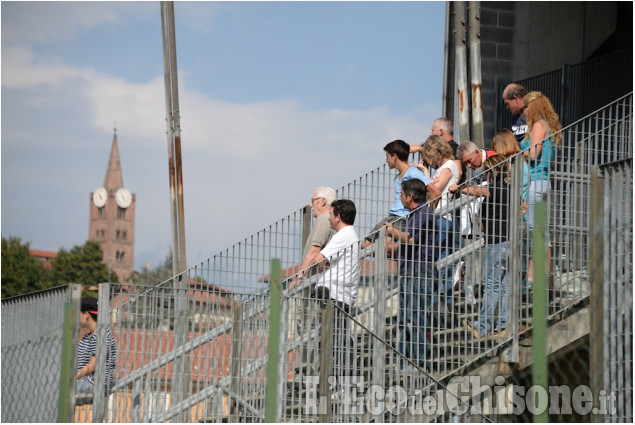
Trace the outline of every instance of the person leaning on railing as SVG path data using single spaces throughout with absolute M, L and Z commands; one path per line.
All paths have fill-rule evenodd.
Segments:
M 442 193 L 434 187 L 428 177 L 420 170 L 412 166 L 407 162 L 410 154 L 410 146 L 404 140 L 394 140 L 386 145 L 384 149 L 386 157 L 386 163 L 390 169 L 395 169 L 399 172 L 394 176 L 394 201 L 389 212 L 389 215 L 380 221 L 371 231 L 360 247 L 365 248 L 374 243 L 378 236 L 378 229 L 384 226 L 386 221 L 390 221 L 396 226 L 404 226 L 406 221 L 405 217 L 408 213 L 408 211 L 401 202 L 400 197 L 402 183 L 411 179 L 419 179 L 427 185 L 428 199 L 435 199 Z M 388 257 L 392 257 L 399 248 L 399 244 L 391 239 L 386 241 Z
M 430 358 L 430 347 L 427 340 L 427 334 L 430 329 L 433 307 L 438 304 L 438 292 L 435 284 L 437 275 L 435 265 L 438 250 L 435 238 L 435 219 L 433 211 L 426 202 L 426 186 L 422 181 L 415 179 L 402 183 L 401 202 L 411 212 L 404 230 L 395 227 L 390 223 L 386 223 L 386 234 L 398 240 L 401 245 L 398 253 L 400 274 L 398 323 L 399 335 L 398 352 L 419 367 L 425 367 Z M 405 362 L 402 358 L 400 368 L 405 369 Z
M 464 322 L 468 331 L 473 333 L 474 338 L 480 338 L 492 333 L 496 336 L 506 337 L 509 317 L 508 307 L 509 303 L 510 281 L 508 273 L 509 255 L 508 237 L 509 233 L 509 214 L 511 173 L 502 156 L 496 155 L 484 160 L 483 169 L 487 171 L 488 184 L 484 189 L 484 198 L 481 208 L 481 219 L 483 234 L 485 239 L 484 262 L 482 266 L 483 278 L 485 285 L 485 297 L 477 320 L 472 323 L 465 318 Z
M 491 146 L 494 151 L 505 159 L 507 159 L 521 153 L 520 148 L 512 131 L 508 129 L 502 129 L 494 135 Z M 519 159 L 523 161 L 522 166 L 522 195 L 523 201 L 527 201 L 531 178 L 529 165 L 522 155 Z M 506 166 L 511 167 L 511 163 L 508 162 Z
M 461 176 L 460 169 L 456 163 L 450 146 L 439 136 L 430 136 L 421 149 L 422 161 L 412 165 L 418 168 L 432 181 L 431 185 L 442 193 L 436 206 L 436 210 L 442 209 L 448 205 L 452 196 L 449 186 L 458 184 Z M 443 259 L 453 251 L 455 246 L 454 242 L 453 231 L 459 227 L 453 220 L 454 214 L 450 212 L 445 215 L 437 218 L 436 223 L 438 231 L 437 240 L 439 248 L 439 259 Z M 452 266 L 451 265 L 440 270 L 440 277 L 444 287 L 439 289 L 443 293 L 448 297 L 444 301 L 451 305 L 452 289 Z M 428 168 L 423 163 L 436 170 L 433 175 L 429 174 Z
M 530 235 L 533 235 L 534 223 L 534 206 L 536 202 L 542 201 L 547 202 L 550 189 L 549 173 L 555 154 L 556 147 L 560 146 L 562 138 L 561 127 L 558 115 L 555 111 L 549 99 L 540 92 L 534 91 L 527 94 L 523 99 L 525 106 L 525 114 L 527 121 L 527 133 L 520 146 L 524 156 L 529 162 L 531 181 L 528 194 L 528 210 L 527 219 Z M 529 289 L 533 288 L 533 259 L 530 259 L 526 279 L 523 284 Z M 551 258 L 551 245 L 549 241 L 549 258 Z
M 329 221 L 331 206 L 336 198 L 336 191 L 329 187 L 319 187 L 314 190 L 309 207 L 315 220 L 306 241 L 303 253 L 303 259 L 298 269 L 298 273 L 292 278 L 289 284 L 289 289 L 292 290 L 301 285 L 302 279 L 307 278 L 317 273 L 318 265 L 313 263 L 315 257 L 328 243 L 336 232 L 331 226 Z M 294 296 L 292 306 L 296 322 L 296 331 L 299 336 L 308 333 L 313 325 L 315 314 L 308 299 L 313 288 L 307 285 L 300 293 Z M 301 354 L 303 362 L 310 363 L 313 351 L 312 346 L 303 348 Z
M 312 229 L 307 238 L 303 252 L 303 259 L 298 269 L 297 278 L 292 279 L 289 285 L 291 290 L 299 285 L 299 280 L 310 273 L 313 274 L 316 270 L 316 266 L 312 263 L 313 259 L 326 245 L 335 233 L 335 230 L 331 228 L 329 221 L 329 216 L 332 202 L 336 200 L 336 194 L 335 190 L 329 187 L 319 187 L 315 189 L 310 205 L 312 215 L 315 219 Z
M 97 328 L 98 303 L 96 299 L 91 297 L 87 297 L 82 299 L 80 311 L 80 327 L 86 331 L 79 343 L 77 355 L 76 390 L 76 394 L 85 397 L 89 394 L 93 394 L 95 381 L 94 376 L 96 366 Z M 106 384 L 105 391 L 106 395 L 114 382 L 114 377 L 116 357 L 116 348 L 114 339 L 108 328 L 106 340 L 107 344 L 105 372 L 106 376 L 105 382 Z
M 352 342 L 348 338 L 348 319 L 346 315 L 350 313 L 350 309 L 357 299 L 360 269 L 359 239 L 353 225 L 356 215 L 356 209 L 354 201 L 343 199 L 332 202 L 329 218 L 330 225 L 336 232 L 325 247 L 313 257 L 312 264 L 318 264 L 319 273 L 313 297 L 317 299 L 331 299 L 335 305 L 333 323 L 333 340 L 334 370 L 339 372 L 343 376 L 352 376 L 353 370 L 343 371 L 347 367 L 352 368 Z

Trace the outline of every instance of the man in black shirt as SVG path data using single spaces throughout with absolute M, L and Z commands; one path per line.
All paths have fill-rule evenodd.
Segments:
M 515 137 L 519 144 L 525 137 L 527 129 L 526 118 L 524 114 L 525 104 L 524 106 L 523 98 L 528 92 L 524 87 L 515 83 L 507 85 L 503 92 L 503 101 L 506 107 L 513 115 L 511 129 Z

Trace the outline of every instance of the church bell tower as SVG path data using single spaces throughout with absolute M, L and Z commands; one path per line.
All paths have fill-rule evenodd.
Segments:
M 125 283 L 133 271 L 134 263 L 135 196 L 123 184 L 116 129 L 115 128 L 108 165 L 103 186 L 97 188 L 90 196 L 90 211 L 89 240 L 100 242 L 103 253 L 103 261 L 110 271 L 117 274 L 120 283 Z

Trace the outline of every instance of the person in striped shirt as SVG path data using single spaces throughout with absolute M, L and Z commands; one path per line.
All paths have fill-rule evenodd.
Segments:
M 78 348 L 76 383 L 76 394 L 90 394 L 94 393 L 95 378 L 94 378 L 96 359 L 97 337 L 97 326 L 98 304 L 95 298 L 87 297 L 82 299 L 80 314 L 80 326 L 85 332 L 79 343 Z M 108 393 L 114 382 L 114 374 L 116 358 L 116 348 L 114 339 L 108 328 L 107 335 L 106 368 L 105 372 L 106 376 L 105 393 Z

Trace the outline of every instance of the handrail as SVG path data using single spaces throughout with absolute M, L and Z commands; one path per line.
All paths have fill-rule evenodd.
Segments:
M 563 301 L 561 293 L 553 292 L 555 299 L 548 312 L 549 320 L 555 320 L 557 314 L 572 315 L 589 297 L 580 291 L 585 282 L 584 267 L 588 264 L 585 242 L 588 232 L 584 196 L 590 178 L 586 172 L 593 160 L 613 160 L 632 155 L 632 106 L 617 102 L 632 102 L 632 93 L 588 117 L 589 122 L 573 123 L 562 130 L 566 144 L 557 153 L 550 179 L 560 196 L 573 195 L 566 206 L 556 206 L 557 222 L 552 221 L 550 232 L 558 238 L 551 240 L 560 253 L 552 261 L 554 279 L 569 286 L 557 290 L 571 289 L 571 302 Z M 273 252 L 282 252 L 283 269 L 290 270 L 299 263 L 302 247 L 300 228 L 307 227 L 303 216 L 296 212 L 223 252 L 185 271 L 178 278 L 195 279 L 210 282 L 217 288 L 228 290 L 229 283 L 240 282 L 231 291 L 237 295 L 232 302 L 247 305 L 241 318 L 243 325 L 266 326 L 268 309 L 260 299 L 269 296 L 268 287 L 247 292 L 249 282 L 267 274 L 268 256 Z M 388 386 L 392 384 L 386 374 L 393 369 L 389 360 L 404 356 L 397 349 L 396 332 L 385 324 L 389 313 L 386 301 L 395 302 L 399 295 L 399 285 L 387 286 L 388 278 L 401 282 L 401 277 L 388 274 L 389 259 L 384 258 L 382 249 L 375 244 L 360 250 L 361 259 L 376 267 L 376 273 L 367 277 L 365 298 L 360 298 L 349 318 L 357 327 L 356 333 L 370 331 L 376 341 L 364 348 L 369 350 L 369 361 L 379 369 L 368 371 L 372 383 Z M 261 341 L 247 331 L 242 352 L 248 353 L 241 359 L 240 376 L 218 375 L 200 377 L 203 387 L 184 396 L 182 401 L 168 410 L 153 416 L 153 420 L 167 420 L 216 396 L 219 390 L 255 419 L 262 420 L 260 409 L 245 396 L 253 393 L 258 383 L 257 377 L 266 364 L 266 354 L 260 354 L 257 349 Z M 435 374 L 426 372 L 437 381 L 473 368 L 484 358 L 512 350 L 509 358 L 514 360 L 513 348 L 520 338 L 531 329 L 531 324 L 519 321 L 510 335 L 495 340 L 488 337 L 480 345 L 465 338 L 468 332 L 463 328 L 450 328 L 447 333 L 436 331 L 431 336 L 436 356 L 446 355 L 441 350 L 448 350 L 447 358 L 460 358 Z M 359 204 L 359 235 L 365 235 L 386 211 L 386 204 L 391 201 L 392 172 L 381 166 L 354 182 L 338 190 L 339 197 L 350 197 Z M 134 382 L 158 371 L 179 357 L 191 354 L 195 350 L 225 334 L 231 335 L 235 324 L 229 321 L 221 323 L 167 352 L 163 352 L 143 366 L 120 377 L 113 391 L 123 391 Z M 478 256 L 483 253 L 486 242 L 484 237 L 463 240 L 463 245 L 434 263 L 438 271 L 475 256 L 475 267 L 479 265 Z M 288 335 L 282 352 L 291 375 L 297 360 L 294 353 L 322 334 L 319 324 L 298 335 Z M 462 195 L 434 212 L 435 217 L 442 217 L 478 199 L 474 196 Z M 120 306 L 123 313 L 130 305 L 153 299 L 155 291 L 167 290 L 174 277 L 158 287 L 148 289 Z M 317 282 L 317 274 L 304 279 L 296 289 L 284 289 L 282 296 L 285 301 L 300 296 Z M 215 301 L 202 306 L 202 317 L 219 317 L 222 308 L 234 308 Z M 520 292 L 511 291 L 513 298 L 518 301 L 514 315 L 519 317 L 533 307 Z M 515 285 L 519 285 L 523 272 L 519 261 L 511 272 Z M 561 269 L 560 257 L 566 255 L 575 265 L 571 272 Z M 232 378 L 244 381 L 244 393 L 233 391 Z M 476 282 L 481 276 L 468 267 L 465 277 Z M 455 295 L 458 305 L 463 306 L 462 282 Z M 374 309 L 375 313 L 369 327 L 362 315 Z M 516 246 L 526 246 L 523 236 L 519 233 L 514 236 Z M 209 289 L 209 293 L 221 298 L 228 296 L 219 289 Z M 614 138 L 620 139 L 619 149 L 610 150 Z M 609 109 L 615 106 L 626 115 L 616 115 Z M 603 132 L 616 137 L 593 137 Z M 461 317 L 471 317 L 467 307 Z M 291 280 L 288 275 L 283 281 L 283 288 Z M 213 363 L 211 357 L 200 360 Z M 424 375 L 415 373 L 411 378 Z M 355 336 L 364 340 L 361 333 Z

